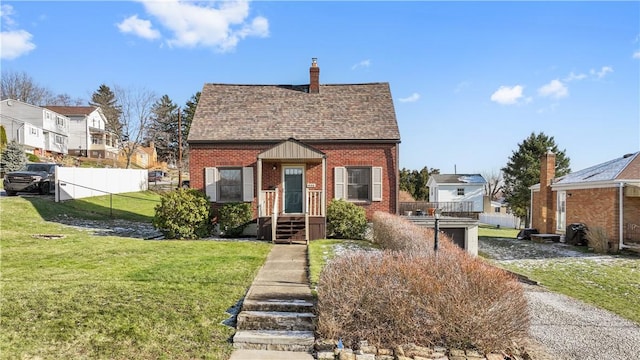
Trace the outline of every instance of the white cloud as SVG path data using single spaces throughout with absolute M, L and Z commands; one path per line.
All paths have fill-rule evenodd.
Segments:
M 145 39 L 152 40 L 156 39 L 160 37 L 160 33 L 156 30 L 152 28 L 152 23 L 148 20 L 139 19 L 137 15 L 133 15 L 116 25 L 120 31 L 124 33 L 130 33 Z
M 516 104 L 523 96 L 523 86 L 517 85 L 512 87 L 506 86 L 502 86 L 491 95 L 491 100 L 498 103 L 503 105 L 507 105 Z
M 397 99 L 401 102 L 414 102 L 420 99 L 420 94 L 416 93 L 414 93 L 408 97 L 404 98 Z
M 358 63 L 353 65 L 351 69 L 354 70 L 360 68 L 366 68 L 370 67 L 371 63 L 372 62 L 368 59 L 364 60 L 363 60 Z
M 147 12 L 157 23 L 171 32 L 172 36 L 166 41 L 169 46 L 193 48 L 194 47 L 209 47 L 221 51 L 229 51 L 234 49 L 239 41 L 248 37 L 267 37 L 269 33 L 269 24 L 266 18 L 259 16 L 249 20 L 249 4 L 246 0 L 211 2 L 197 2 L 178 0 L 141 0 Z
M 599 79 L 603 78 L 605 76 L 609 73 L 613 72 L 613 70 L 611 67 L 607 66 L 603 66 L 599 71 L 597 71 L 593 69 L 590 70 L 590 74 L 597 77 Z
M 640 59 L 640 50 L 639 50 L 635 52 L 634 51 L 633 58 L 636 59 Z
M 543 86 L 538 89 L 538 95 L 545 97 L 550 97 L 558 99 L 565 97 L 569 95 L 568 89 L 562 82 L 557 79 L 554 79 L 549 83 Z
M 587 78 L 587 75 L 583 73 L 577 74 L 576 74 L 573 72 L 571 72 L 568 76 L 563 79 L 563 81 L 567 82 L 579 80 L 583 80 L 583 79 Z
M 33 35 L 25 30 L 17 29 L 12 29 L 16 24 L 11 15 L 14 15 L 13 6 L 5 4 L 0 6 L 0 17 L 3 29 L 0 33 L 0 58 L 2 59 L 11 60 L 26 54 L 36 48 L 36 46 L 32 41 Z

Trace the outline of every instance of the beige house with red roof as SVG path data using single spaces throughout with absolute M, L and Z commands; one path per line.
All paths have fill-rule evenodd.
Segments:
M 275 241 L 311 240 L 326 237 L 325 220 L 327 206 L 334 199 L 344 199 L 364 208 L 369 218 L 376 211 L 398 213 L 398 157 L 400 136 L 389 83 L 343 84 L 320 84 L 318 63 L 314 59 L 309 70 L 310 83 L 302 85 L 260 85 L 204 84 L 187 140 L 190 147 L 190 186 L 206 193 L 216 207 L 229 202 L 251 202 L 258 229 L 258 238 Z
M 45 106 L 45 108 L 65 116 L 69 118 L 69 134 L 68 153 L 71 155 L 93 158 L 112 159 L 117 159 L 119 142 L 117 135 L 111 132 L 106 129 L 107 120 L 100 107 L 93 106 Z

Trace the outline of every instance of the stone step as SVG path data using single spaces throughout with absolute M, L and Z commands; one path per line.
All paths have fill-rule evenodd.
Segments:
M 247 311 L 273 311 L 288 312 L 309 313 L 313 311 L 314 303 L 303 299 L 291 299 L 287 300 L 279 299 L 274 299 L 256 300 L 246 299 L 243 303 L 242 310 Z
M 234 336 L 233 341 L 234 348 L 238 349 L 253 350 L 291 351 L 306 352 L 312 351 L 315 339 L 313 331 L 290 331 L 268 330 L 238 330 Z
M 242 330 L 273 330 L 296 331 L 313 331 L 315 328 L 314 323 L 315 315 L 311 313 L 287 312 L 277 311 L 241 311 L 237 317 L 237 329 Z

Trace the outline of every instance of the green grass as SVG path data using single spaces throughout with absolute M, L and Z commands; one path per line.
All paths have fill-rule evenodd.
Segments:
M 41 197 L 29 198 L 14 197 L 0 199 L 1 241 L 1 259 L 0 358 L 183 359 L 202 358 L 227 359 L 232 350 L 229 340 L 235 329 L 220 324 L 231 315 L 224 312 L 242 298 L 271 248 L 270 244 L 253 242 L 185 241 L 147 241 L 133 238 L 94 236 L 44 219 L 41 213 L 50 216 L 56 211 L 44 208 L 57 205 Z M 150 214 L 146 199 L 153 199 L 155 195 L 144 193 L 140 199 L 129 201 L 122 214 L 138 219 L 148 219 Z M 64 208 L 72 212 L 103 206 L 99 199 L 85 199 L 81 207 Z M 56 240 L 34 239 L 33 234 L 62 234 L 64 238 Z
M 375 248 L 375 245 L 370 242 L 362 240 L 326 240 L 315 240 L 310 242 L 308 249 L 310 281 L 312 290 L 313 288 L 314 290 L 318 283 L 321 272 L 327 262 L 334 258 L 338 249 L 344 249 L 353 250 L 362 249 L 366 250 Z
M 542 261 L 523 261 L 506 264 L 502 263 L 501 266 L 537 281 L 550 290 L 561 293 L 608 310 L 640 324 L 640 259 L 636 257 L 617 257 L 610 260 L 601 260 L 585 258 L 575 259 L 567 258 Z
M 508 238 L 516 238 L 519 231 L 518 229 L 502 228 L 498 228 L 492 225 L 483 225 L 479 225 L 478 234 L 479 237 L 485 237 Z

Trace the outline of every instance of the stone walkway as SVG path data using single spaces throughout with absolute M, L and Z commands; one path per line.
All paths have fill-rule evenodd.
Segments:
M 238 317 L 237 333 L 233 336 L 235 349 L 229 360 L 260 360 L 283 359 L 310 360 L 314 359 L 311 352 L 315 340 L 313 330 L 314 323 L 312 311 L 314 298 L 311 293 L 307 272 L 307 245 L 274 245 L 265 263 L 256 276 L 243 302 L 243 307 Z

